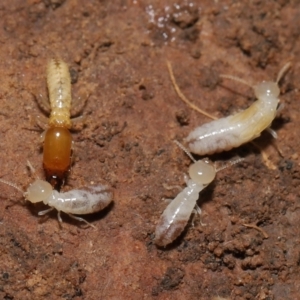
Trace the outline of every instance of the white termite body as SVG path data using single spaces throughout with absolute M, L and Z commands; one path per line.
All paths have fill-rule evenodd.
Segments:
M 226 151 L 239 146 L 252 140 L 260 136 L 262 131 L 269 128 L 276 115 L 279 101 L 280 90 L 278 86 L 278 83 L 285 71 L 290 67 L 290 63 L 288 63 L 280 71 L 276 82 L 267 82 L 265 81 L 253 87 L 254 92 L 257 99 L 249 108 L 234 115 L 215 120 L 198 127 L 191 132 L 185 140 L 188 144 L 190 151 L 199 155 L 208 155 L 219 152 Z M 222 77 L 239 81 L 245 83 L 244 81 L 232 76 L 223 75 Z
M 199 194 L 207 185 L 213 181 L 216 175 L 216 170 L 213 163 L 207 159 L 196 161 L 193 159 L 194 163 L 189 168 L 189 179 L 186 180 L 187 186 L 178 194 L 174 200 L 172 200 L 162 214 L 156 227 L 155 236 L 155 243 L 159 246 L 164 247 L 174 241 L 183 231 L 187 224 L 199 198 Z M 184 149 L 180 144 L 179 146 Z
M 76 189 L 65 192 L 59 192 L 53 189 L 50 183 L 46 181 L 38 179 L 31 184 L 29 186 L 26 192 L 25 192 L 13 183 L 0 179 L 0 182 L 7 184 L 15 188 L 24 193 L 25 199 L 33 203 L 42 202 L 52 208 L 39 212 L 39 215 L 43 215 L 54 209 L 58 210 L 58 219 L 61 223 L 60 211 L 66 213 L 71 217 L 77 220 L 82 221 L 91 226 L 93 226 L 82 218 L 74 216 L 73 214 L 82 215 L 98 212 L 106 207 L 111 203 L 113 195 L 111 191 L 105 185 L 89 186 L 82 189 Z
M 25 198 L 32 203 L 41 202 L 60 211 L 70 214 L 88 214 L 97 212 L 103 209 L 111 202 L 112 198 L 112 194 L 107 187 L 103 185 L 86 187 L 83 189 L 76 189 L 65 192 L 59 192 L 53 189 L 50 183 L 46 181 L 38 179 L 31 184 L 30 185 L 25 193 Z

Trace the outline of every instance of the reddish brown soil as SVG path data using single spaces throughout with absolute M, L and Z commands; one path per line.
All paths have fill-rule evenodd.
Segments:
M 300 6 L 299 1 L 147 1 L 11 0 L 0 3 L 0 79 L 1 176 L 25 188 L 34 179 L 25 167 L 27 158 L 35 166 L 39 175 L 43 177 L 42 163 L 37 116 L 47 116 L 34 99 L 47 98 L 45 72 L 47 60 L 55 56 L 61 56 L 70 66 L 73 82 L 73 99 L 90 96 L 82 112 L 85 117 L 81 130 L 74 132 L 76 159 L 64 190 L 95 182 L 109 184 L 114 189 L 114 203 L 103 212 L 86 217 L 98 229 L 86 228 L 63 214 L 64 223 L 60 229 L 55 212 L 44 219 L 36 214 L 46 206 L 22 203 L 20 194 L 10 187 L 1 184 L 0 222 L 0 299 L 7 299 L 286 299 L 300 299 L 300 235 L 299 202 L 300 190 L 299 139 L 297 129 L 300 125 L 299 94 L 300 63 Z M 155 226 L 167 203 L 162 198 L 174 198 L 179 191 L 166 189 L 166 185 L 185 187 L 183 176 L 191 162 L 171 140 L 182 140 L 194 127 L 209 121 L 182 102 L 174 91 L 166 66 L 166 60 L 171 61 L 180 89 L 197 105 L 220 118 L 249 106 L 255 99 L 250 88 L 227 80 L 221 84 L 219 73 L 236 75 L 254 83 L 264 79 L 273 80 L 286 61 L 292 60 L 292 68 L 281 82 L 282 100 L 285 105 L 273 125 L 279 137 L 276 143 L 283 153 L 282 158 L 272 144 L 272 139 L 266 132 L 257 142 L 277 168 L 272 171 L 263 161 L 261 153 L 251 144 L 211 157 L 217 161 L 225 161 L 238 155 L 246 158 L 244 162 L 219 173 L 216 180 L 201 195 L 202 223 L 197 216 L 177 241 L 167 249 L 158 249 L 153 242 Z M 256 224 L 261 231 L 242 224 Z

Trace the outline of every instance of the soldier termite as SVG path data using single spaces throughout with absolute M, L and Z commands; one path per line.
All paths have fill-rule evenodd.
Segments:
M 190 157 L 193 162 L 188 169 L 189 177 L 185 176 L 187 187 L 182 190 L 169 204 L 161 216 L 155 231 L 155 244 L 161 247 L 164 247 L 171 243 L 182 233 L 188 222 L 198 199 L 201 191 L 214 180 L 217 172 L 227 167 L 227 165 L 219 169 L 216 169 L 213 163 L 209 159 L 205 158 L 205 159 L 196 161 L 192 156 L 179 142 L 175 141 L 176 144 Z M 231 165 L 236 164 L 244 159 L 240 158 L 229 163 Z
M 59 188 L 64 181 L 70 168 L 71 162 L 72 141 L 72 137 L 69 130 L 72 126 L 70 117 L 71 103 L 71 80 L 69 70 L 67 64 L 60 59 L 52 59 L 48 62 L 47 71 L 47 82 L 51 111 L 49 119 L 48 128 L 44 134 L 43 159 L 43 165 L 46 176 L 46 180 L 50 182 L 54 188 Z
M 280 91 L 278 85 L 280 80 L 291 64 L 287 63 L 280 71 L 275 82 L 268 82 L 264 81 L 261 83 L 253 86 L 242 80 L 236 77 L 225 75 L 221 75 L 221 77 L 231 79 L 245 84 L 253 88 L 257 101 L 252 104 L 249 108 L 234 115 L 218 119 L 197 108 L 186 99 L 177 86 L 172 71 L 170 63 L 167 62 L 172 81 L 181 99 L 187 103 L 193 108 L 211 118 L 215 120 L 198 127 L 191 132 L 185 140 L 188 144 L 190 151 L 199 155 L 207 155 L 232 149 L 250 141 L 260 136 L 261 132 L 266 129 L 275 137 L 277 136 L 275 132 L 269 128 L 276 115 L 279 101 L 279 97 Z
M 50 183 L 46 181 L 37 178 L 32 184 L 30 184 L 26 191 L 24 191 L 14 183 L 1 179 L 0 180 L 3 183 L 15 188 L 22 193 L 25 199 L 33 203 L 42 202 L 52 208 L 39 212 L 38 215 L 44 215 L 56 208 L 58 212 L 58 218 L 59 222 L 63 222 L 59 212 L 63 212 L 67 214 L 72 218 L 82 222 L 84 222 L 90 226 L 94 227 L 94 226 L 81 217 L 74 216 L 74 214 L 83 215 L 97 212 L 105 208 L 111 203 L 113 195 L 107 186 L 103 185 L 91 186 L 84 187 L 83 189 L 75 189 L 65 192 L 59 192 L 53 189 Z M 28 165 L 33 173 L 34 169 L 28 161 Z

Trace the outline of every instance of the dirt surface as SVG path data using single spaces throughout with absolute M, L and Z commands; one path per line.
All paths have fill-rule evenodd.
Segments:
M 43 179 L 40 131 L 36 121 L 48 117 L 38 104 L 42 97 L 47 99 L 45 71 L 47 59 L 58 56 L 67 62 L 71 70 L 73 100 L 89 98 L 81 113 L 85 117 L 79 129 L 72 133 L 75 143 L 75 161 L 64 190 L 80 187 L 92 183 L 109 184 L 114 192 L 114 203 L 102 212 L 85 217 L 98 229 L 87 228 L 63 214 L 63 227 L 59 226 L 55 212 L 44 218 L 37 215 L 44 205 L 23 204 L 21 195 L 9 186 L 1 185 L 0 220 L 0 299 L 7 299 L 296 299 L 300 299 L 300 255 L 299 196 L 300 192 L 299 137 L 300 116 L 299 105 L 300 1 L 141 1 L 11 0 L 0 3 L 0 86 L 1 176 L 24 188 L 34 180 L 25 167 L 28 158 Z M 288 61 L 292 61 L 292 68 L 280 82 L 281 99 L 285 106 L 272 126 L 278 133 L 276 144 L 284 156 L 279 155 L 266 132 L 256 141 L 276 168 L 268 167 L 256 147 L 248 144 L 227 153 L 212 156 L 211 160 L 224 162 L 236 156 L 245 157 L 245 161 L 218 173 L 216 180 L 201 193 L 199 202 L 204 214 L 190 222 L 182 236 L 166 249 L 159 249 L 153 243 L 155 227 L 167 203 L 162 199 L 176 197 L 177 188 L 169 190 L 166 186 L 185 186 L 183 178 L 191 161 L 171 140 L 182 141 L 193 128 L 210 120 L 193 110 L 180 100 L 172 85 L 165 61 L 171 61 L 178 84 L 185 95 L 201 108 L 218 117 L 225 116 L 246 108 L 255 100 L 251 89 L 232 81 L 221 81 L 219 74 L 237 75 L 251 83 L 275 79 L 280 68 Z

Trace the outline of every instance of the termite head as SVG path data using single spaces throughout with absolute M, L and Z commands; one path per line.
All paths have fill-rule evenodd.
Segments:
M 45 181 L 38 179 L 32 183 L 24 194 L 24 197 L 29 201 L 33 203 L 41 202 L 42 201 L 46 204 L 47 204 L 48 200 L 51 195 L 53 191 L 51 184 Z
M 69 172 L 71 163 L 72 143 L 72 136 L 67 128 L 59 127 L 50 127 L 45 134 L 43 150 L 43 166 L 45 171 L 46 179 L 54 188 L 59 190 L 67 176 Z
M 19 186 L 12 182 L 1 179 L 0 178 L 0 182 L 10 186 L 14 188 L 23 194 L 25 199 L 33 203 L 41 202 L 43 201 L 46 205 L 48 201 L 48 200 L 51 195 L 53 191 L 51 184 L 45 181 L 38 179 L 31 184 L 29 185 L 28 190 L 24 192 Z
M 280 90 L 277 83 L 275 82 L 271 82 L 263 81 L 263 82 L 253 87 L 256 98 L 260 100 L 267 101 L 267 102 L 275 100 L 278 101 L 278 98 L 280 94 Z
M 209 160 L 208 159 L 204 159 L 196 162 L 189 166 L 189 175 L 192 180 L 197 183 L 203 185 L 207 185 L 213 181 L 216 175 L 216 170 L 213 163 Z
M 196 183 L 202 185 L 207 185 L 213 181 L 215 177 L 217 172 L 213 163 L 207 158 L 206 158 L 202 160 L 196 161 L 191 154 L 182 144 L 175 140 L 174 142 L 187 154 L 194 163 L 190 165 L 189 170 L 188 172 L 191 179 Z

